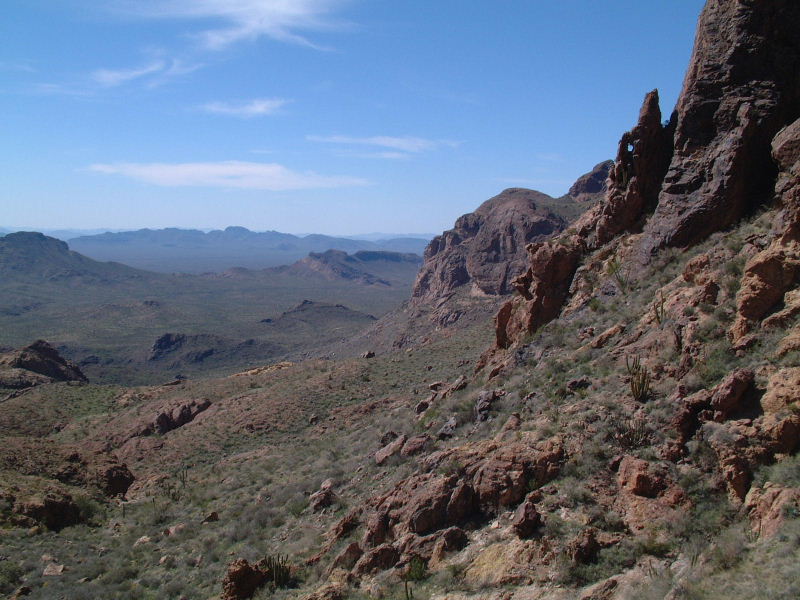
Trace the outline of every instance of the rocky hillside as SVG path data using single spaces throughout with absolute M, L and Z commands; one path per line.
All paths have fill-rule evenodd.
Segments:
M 71 250 L 65 242 L 34 232 L 17 232 L 0 237 L 0 275 L 3 279 L 3 286 L 18 282 L 34 282 L 38 281 L 63 282 L 75 285 L 114 283 L 124 281 L 156 278 L 156 275 L 134 269 L 118 263 L 108 263 L 98 262 Z
M 564 230 L 605 188 L 605 180 L 611 163 L 605 162 L 596 166 L 591 173 L 582 176 L 571 188 L 570 195 L 557 199 L 536 191 L 518 188 L 508 189 L 483 203 L 475 212 L 464 215 L 456 221 L 454 228 L 433 239 L 425 250 L 424 263 L 417 277 L 412 294 L 415 304 L 434 304 L 444 299 L 457 288 L 469 284 L 475 293 L 495 296 L 509 294 L 513 289 L 510 281 L 524 270 L 527 260 L 525 248 L 529 243 L 545 240 Z
M 521 295 L 504 306 L 497 319 L 497 345 L 503 349 L 556 316 L 569 295 L 594 287 L 591 278 L 608 258 L 602 250 L 624 233 L 642 231 L 610 267 L 620 273 L 621 265 L 647 265 L 662 247 L 691 247 L 771 202 L 787 207 L 778 224 L 791 229 L 791 190 L 784 189 L 793 158 L 784 146 L 793 147 L 790 132 L 776 138 L 781 129 L 792 124 L 800 114 L 800 82 L 796 75 L 800 61 L 800 42 L 795 34 L 800 8 L 793 2 L 778 2 L 756 7 L 733 2 L 708 2 L 700 18 L 695 46 L 678 104 L 669 122 L 662 125 L 657 91 L 647 94 L 636 126 L 621 137 L 605 201 L 583 215 L 566 237 L 529 246 L 529 270 L 512 284 Z M 779 169 L 785 172 L 776 191 Z
M 527 245 L 523 273 L 508 282 L 515 293 L 490 323 L 462 317 L 443 325 L 419 319 L 415 336 L 385 353 L 366 352 L 359 358 L 331 357 L 265 365 L 219 379 L 126 389 L 82 383 L 46 383 L 0 403 L 0 519 L 7 531 L 0 568 L 0 591 L 38 598 L 302 598 L 310 600 L 417 597 L 444 600 L 784 599 L 800 596 L 800 234 L 800 107 L 796 95 L 800 6 L 792 1 L 709 0 L 699 21 L 696 44 L 677 109 L 665 124 L 655 91 L 646 95 L 637 124 L 621 138 L 603 198 L 566 227 Z M 456 242 L 455 229 L 440 257 L 467 262 L 470 239 L 508 241 L 485 214 L 470 238 Z M 51 489 L 70 496 L 78 510 L 45 513 Z M 433 303 L 466 303 L 463 284 Z M 407 305 L 410 312 L 424 310 L 424 294 Z M 307 305 L 278 317 L 303 319 Z M 117 472 L 114 486 L 100 475 Z
M 19 350 L 0 354 L 0 388 L 15 389 L 23 389 L 45 383 L 73 381 L 80 381 L 85 382 L 86 378 L 77 366 L 62 358 L 55 349 L 45 341 L 39 340 L 32 344 Z
M 404 269 L 408 273 L 414 273 L 421 263 L 419 255 L 379 251 L 360 251 L 350 255 L 343 251 L 333 249 L 320 253 L 311 253 L 306 257 L 287 267 L 280 267 L 275 270 L 284 273 L 320 276 L 329 280 L 344 280 L 365 285 L 377 285 L 390 286 L 393 282 L 388 278 L 383 278 L 373 272 L 380 273 L 388 268 L 395 270 Z M 392 277 L 390 273 L 391 280 L 396 280 L 397 276 Z

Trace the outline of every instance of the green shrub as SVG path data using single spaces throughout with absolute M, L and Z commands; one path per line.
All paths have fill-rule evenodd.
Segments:
M 9 593 L 13 591 L 20 582 L 23 575 L 23 571 L 21 567 L 7 558 L 0 560 L 0 592 L 5 593 Z

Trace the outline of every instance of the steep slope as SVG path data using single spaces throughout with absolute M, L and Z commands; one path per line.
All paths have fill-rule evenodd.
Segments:
M 622 264 L 642 264 L 663 246 L 689 246 L 704 240 L 712 232 L 724 229 L 773 199 L 778 170 L 769 147 L 779 130 L 800 116 L 800 83 L 796 75 L 800 66 L 800 43 L 795 33 L 800 25 L 800 6 L 793 2 L 781 1 L 757 6 L 735 1 L 707 2 L 699 21 L 695 46 L 676 110 L 669 123 L 662 125 L 657 92 L 647 94 L 636 127 L 622 137 L 604 201 L 581 217 L 573 229 L 575 235 L 528 246 L 529 268 L 514 284 L 521 296 L 505 305 L 497 317 L 497 346 L 505 348 L 556 316 L 569 294 L 592 286 L 590 268 L 583 267 L 581 276 L 572 282 L 584 257 L 612 242 L 621 233 L 643 230 L 643 236 L 635 241 L 636 248 L 606 267 L 619 270 Z

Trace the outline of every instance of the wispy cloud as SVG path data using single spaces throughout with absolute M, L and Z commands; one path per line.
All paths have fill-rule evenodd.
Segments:
M 405 158 L 410 155 L 432 150 L 445 146 L 450 147 L 456 147 L 460 143 L 446 140 L 434 140 L 416 137 L 406 136 L 398 137 L 386 136 L 357 137 L 338 135 L 329 136 L 307 135 L 306 139 L 313 142 L 333 144 L 344 146 L 369 146 L 383 148 L 390 150 L 389 152 L 378 152 L 359 155 L 371 158 L 387 158 L 392 159 Z
M 201 109 L 210 113 L 247 118 L 270 115 L 274 114 L 289 102 L 289 100 L 278 98 L 262 98 L 239 103 L 223 102 L 213 102 L 202 105 Z
M 35 73 L 37 69 L 35 69 L 27 63 L 21 62 L 0 61 L 0 71 L 11 71 L 31 73 Z
M 94 164 L 89 167 L 90 171 L 106 174 L 119 175 L 157 185 L 175 187 L 185 186 L 204 187 L 214 187 L 279 191 L 332 188 L 350 187 L 368 185 L 369 182 L 361 178 L 346 176 L 327 176 L 308 171 L 299 173 L 277 163 L 260 163 L 240 161 L 225 161 L 221 162 L 186 163 L 130 163 Z
M 198 36 L 204 47 L 213 50 L 222 49 L 236 42 L 266 36 L 272 39 L 317 48 L 321 48 L 304 36 L 304 32 L 339 29 L 345 25 L 334 19 L 332 13 L 346 0 L 146 0 L 135 3 L 129 1 L 130 11 L 145 17 L 166 19 L 217 20 L 224 22 L 222 27 L 203 30 Z
M 143 80 L 148 88 L 157 87 L 172 79 L 192 72 L 202 67 L 201 63 L 187 63 L 179 59 L 164 59 L 160 58 L 138 67 L 114 69 L 103 68 L 95 70 L 90 74 L 90 78 L 94 83 L 106 88 L 115 87 L 138 80 Z
M 162 60 L 158 60 L 139 67 L 118 69 L 98 69 L 92 72 L 90 76 L 93 81 L 105 87 L 114 87 L 150 75 L 164 71 L 167 66 L 166 62 Z

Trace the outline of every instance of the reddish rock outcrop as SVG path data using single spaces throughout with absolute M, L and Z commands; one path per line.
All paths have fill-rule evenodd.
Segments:
M 79 523 L 82 517 L 79 507 L 74 501 L 71 495 L 55 490 L 50 490 L 40 496 L 18 501 L 13 507 L 12 512 L 18 515 L 26 517 L 44 525 L 49 529 L 57 531 L 65 527 Z
M 400 435 L 376 452 L 374 457 L 376 465 L 382 465 L 391 457 L 399 453 L 406 443 L 407 437 L 404 435 Z
M 390 567 L 415 555 L 427 559 L 466 545 L 466 537 L 460 526 L 473 521 L 481 521 L 505 507 L 513 507 L 522 501 L 529 485 L 542 485 L 557 475 L 564 457 L 564 450 L 558 442 L 507 443 L 486 441 L 454 449 L 439 451 L 424 458 L 421 465 L 423 470 L 400 482 L 387 493 L 367 502 L 370 507 L 360 548 L 365 552 L 353 569 L 355 575 L 370 573 Z M 455 472 L 441 473 L 455 463 L 462 465 Z
M 429 435 L 425 434 L 411 437 L 404 444 L 401 451 L 401 455 L 406 456 L 410 456 L 418 453 L 425 449 L 426 446 L 430 443 L 431 439 Z
M 45 383 L 60 381 L 74 381 L 87 382 L 86 378 L 77 366 L 66 360 L 47 342 L 43 340 L 38 340 L 32 344 L 19 350 L 0 355 L 0 387 L 19 389 Z
M 800 278 L 800 118 L 778 133 L 772 142 L 772 155 L 781 170 L 775 188 L 775 199 L 784 209 L 777 225 L 784 231 L 770 245 L 747 261 L 740 289 L 737 295 L 737 316 L 730 333 L 734 342 L 740 342 L 759 321 L 780 305 L 786 295 L 796 284 Z
M 615 163 L 609 174 L 607 195 L 600 208 L 596 226 L 596 243 L 603 245 L 620 233 L 640 224 L 645 210 L 652 210 L 656 203 L 661 184 L 672 154 L 671 134 L 673 129 L 669 126 L 662 126 L 658 92 L 654 90 L 645 96 L 636 127 L 621 137 Z
M 751 489 L 746 498 L 745 503 L 751 522 L 752 530 L 762 537 L 768 538 L 774 536 L 780 529 L 790 509 L 796 511 L 800 510 L 800 489 L 785 487 L 767 482 L 763 487 L 755 487 Z
M 309 505 L 313 512 L 318 512 L 327 507 L 332 505 L 336 500 L 336 495 L 333 489 L 333 481 L 330 479 L 326 479 L 321 485 L 319 490 L 311 495 L 309 498 Z
M 146 419 L 134 428 L 136 429 L 127 437 L 147 436 L 156 433 L 163 435 L 187 424 L 193 421 L 198 415 L 206 410 L 211 406 L 211 402 L 207 399 L 200 400 L 192 400 L 173 406 L 165 406 L 157 410 L 155 418 L 151 420 Z
M 528 245 L 529 266 L 526 272 L 514 280 L 513 284 L 519 295 L 502 306 L 495 319 L 496 344 L 500 348 L 507 348 L 526 334 L 532 332 L 558 315 L 569 291 L 572 279 L 583 255 L 585 248 L 584 240 L 578 236 L 573 236 L 565 240 L 549 241 Z
M 524 539 L 533 536 L 542 524 L 542 518 L 531 498 L 528 498 L 520 504 L 515 512 L 511 522 L 512 527 L 519 538 Z
M 246 559 L 240 558 L 231 563 L 223 580 L 223 589 L 222 600 L 245 600 L 252 598 L 255 593 L 267 580 L 267 575 L 256 566 L 249 563 Z
M 713 232 L 730 226 L 755 206 L 771 199 L 776 169 L 770 158 L 770 142 L 779 130 L 796 118 L 800 101 L 800 36 L 800 5 L 794 0 L 778 0 L 767 2 L 746 2 L 739 0 L 715 0 L 707 2 L 699 20 L 693 53 L 677 106 L 673 156 L 658 199 L 658 205 L 645 230 L 648 240 L 645 248 L 650 251 L 665 246 L 687 246 L 698 242 Z
M 485 202 L 475 212 L 460 217 L 453 228 L 434 238 L 426 249 L 423 264 L 413 289 L 413 300 L 417 302 L 432 303 L 445 297 L 459 287 L 471 282 L 481 292 L 492 295 L 509 294 L 512 289 L 511 280 L 524 271 L 527 264 L 526 247 L 529 243 L 546 239 L 563 230 L 568 222 L 554 210 L 555 199 L 539 192 L 518 188 L 512 188 Z M 571 202 L 567 198 L 563 204 Z
M 652 470 L 648 462 L 631 456 L 626 456 L 619 465 L 617 478 L 619 486 L 638 496 L 653 498 L 666 488 L 666 484 L 662 476 Z
M 778 413 L 785 410 L 791 405 L 800 401 L 800 367 L 791 367 L 778 370 L 770 377 L 766 391 L 760 401 L 761 407 L 764 412 L 769 414 Z
M 529 247 L 530 269 L 513 283 L 522 296 L 504 304 L 496 318 L 496 347 L 504 350 L 559 314 L 583 254 L 606 244 L 623 232 L 636 230 L 644 224 L 644 236 L 638 243 L 645 258 L 663 246 L 691 246 L 712 233 L 731 225 L 754 208 L 772 198 L 777 172 L 770 153 L 770 144 L 778 131 L 798 117 L 800 102 L 800 42 L 796 33 L 800 25 L 800 5 L 790 0 L 762 3 L 748 3 L 737 0 L 708 1 L 699 22 L 695 46 L 676 111 L 668 124 L 662 125 L 657 92 L 647 94 L 636 126 L 621 138 L 617 158 L 609 174 L 605 199 L 572 224 L 573 237 Z M 785 248 L 780 255 L 769 254 L 754 259 L 748 270 L 763 286 L 742 285 L 740 317 L 732 332 L 735 339 L 745 334 L 748 322 L 763 317 L 797 278 L 800 264 L 787 260 Z M 784 174 L 778 178 L 779 197 L 798 199 L 797 175 L 790 166 L 799 147 L 793 131 L 785 131 L 771 149 Z M 714 281 L 702 294 L 714 301 L 719 290 Z M 791 230 L 800 241 L 800 217 Z M 498 361 L 496 355 L 486 355 L 480 365 Z
M 614 164 L 612 160 L 607 160 L 595 165 L 591 171 L 578 178 L 568 191 L 568 195 L 577 201 L 582 202 L 587 202 L 596 201 L 602 199 L 607 189 L 607 179 L 610 171 Z

